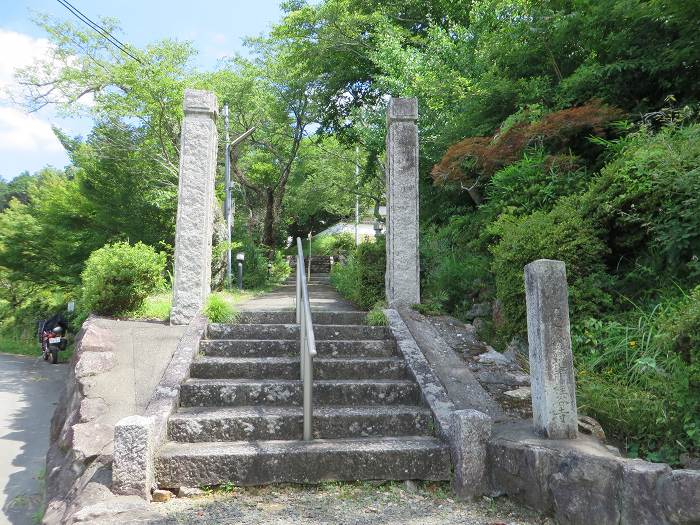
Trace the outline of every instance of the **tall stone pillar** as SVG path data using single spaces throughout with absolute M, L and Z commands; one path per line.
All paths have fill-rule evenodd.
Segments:
M 419 259 L 418 245 L 419 241 L 419 188 L 418 183 L 419 147 L 417 121 L 418 115 L 418 104 L 416 98 L 392 98 L 389 103 L 387 115 L 386 166 L 387 204 L 387 222 L 386 245 L 387 263 L 385 279 L 387 301 L 390 308 L 404 308 L 420 302 Z
M 577 411 L 572 349 L 571 344 L 567 285 L 565 265 L 562 261 L 541 259 L 533 262 L 524 267 L 525 279 L 530 370 L 531 378 L 533 418 L 536 431 L 551 439 L 573 439 L 577 437 Z
M 199 90 L 186 90 L 184 100 L 184 117 L 181 134 L 178 201 L 176 228 L 173 303 L 171 314 L 171 324 L 187 324 L 205 304 L 210 292 L 213 223 L 214 219 L 214 190 L 217 149 L 217 132 L 216 121 L 218 106 L 217 97 L 211 92 Z

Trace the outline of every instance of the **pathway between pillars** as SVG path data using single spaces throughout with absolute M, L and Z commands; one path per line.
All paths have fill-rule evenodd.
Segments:
M 341 297 L 335 289 L 330 285 L 328 273 L 312 273 L 309 288 L 311 308 L 314 311 L 343 312 L 350 311 L 358 311 L 354 305 Z M 239 310 L 243 312 L 268 311 L 289 311 L 295 309 L 296 286 L 294 274 L 286 283 L 271 291 L 239 305 Z

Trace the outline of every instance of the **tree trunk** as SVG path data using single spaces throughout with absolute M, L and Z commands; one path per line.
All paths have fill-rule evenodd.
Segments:
M 272 248 L 274 247 L 276 238 L 276 224 L 277 222 L 274 190 L 271 188 L 265 188 L 265 213 L 263 233 L 263 237 L 262 241 L 267 247 Z

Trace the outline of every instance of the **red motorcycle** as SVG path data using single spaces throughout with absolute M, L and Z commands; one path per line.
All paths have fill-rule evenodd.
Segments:
M 67 341 L 66 334 L 67 328 L 65 320 L 54 318 L 40 322 L 38 332 L 39 339 L 41 346 L 43 359 L 48 362 L 49 358 L 54 365 L 58 363 L 59 352 L 66 349 L 67 345 Z

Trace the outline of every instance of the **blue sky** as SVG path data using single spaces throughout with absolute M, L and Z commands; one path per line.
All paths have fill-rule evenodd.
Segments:
M 167 37 L 192 41 L 199 52 L 195 64 L 204 69 L 212 69 L 219 58 L 245 52 L 242 42 L 243 37 L 263 33 L 280 17 L 279 0 L 198 0 L 70 0 L 73 5 L 94 20 L 104 15 L 120 19 L 122 34 L 116 36 L 125 42 L 139 47 Z M 90 129 L 90 121 L 59 119 L 48 109 L 29 116 L 0 94 L 0 178 L 10 179 L 24 170 L 35 171 L 47 165 L 62 167 L 68 162 L 67 156 L 50 132 L 50 124 L 57 125 L 71 134 L 83 134 Z M 11 84 L 13 68 L 29 63 L 46 49 L 45 35 L 31 22 L 31 11 L 45 12 L 64 18 L 73 16 L 55 0 L 3 0 L 0 10 L 0 90 L 17 88 Z

